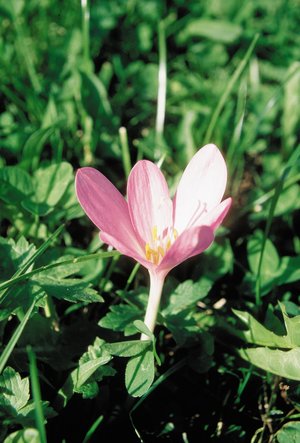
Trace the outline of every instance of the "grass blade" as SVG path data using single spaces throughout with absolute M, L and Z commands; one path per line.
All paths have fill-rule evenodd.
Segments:
M 27 346 L 27 351 L 29 359 L 29 363 L 30 375 L 32 391 L 33 398 L 35 405 L 35 410 L 34 408 L 36 425 L 39 432 L 40 439 L 41 443 L 47 443 L 46 433 L 45 426 L 45 420 L 43 412 L 41 397 L 39 380 L 38 377 L 38 371 L 36 361 L 36 357 L 34 352 L 31 346 Z
M 37 301 L 36 299 L 35 299 L 27 311 L 22 320 L 16 329 L 14 333 L 5 348 L 0 357 L 0 374 L 1 374 L 12 352 L 22 333 L 30 317 L 35 305 Z
M 120 127 L 119 130 L 120 144 L 121 142 L 122 158 L 123 166 L 126 178 L 128 178 L 130 172 L 132 167 L 131 163 L 129 147 L 128 142 L 127 131 L 125 127 Z
M 236 82 L 242 73 L 246 66 L 251 56 L 259 36 L 260 35 L 255 35 L 245 55 L 234 72 L 229 81 L 226 88 L 223 93 L 213 113 L 206 132 L 204 139 L 204 144 L 209 143 L 211 140 L 212 135 L 220 114 Z
M 60 262 L 57 262 L 37 268 L 25 274 L 14 276 L 10 279 L 0 284 L 0 291 L 8 288 L 13 285 L 30 278 L 31 277 L 36 274 L 47 271 L 53 268 L 59 267 L 71 264 L 74 264 L 91 260 L 99 258 L 106 258 L 117 257 L 121 254 L 117 251 L 113 251 L 111 252 L 103 252 L 85 255 L 85 256 L 78 257 Z
M 88 443 L 99 426 L 102 422 L 104 418 L 103 414 L 102 416 L 101 414 L 95 421 L 90 428 L 85 437 L 82 443 Z
M 263 260 L 264 252 L 266 244 L 267 239 L 269 235 L 271 226 L 275 211 L 278 200 L 283 189 L 284 183 L 290 171 L 299 158 L 300 154 L 300 144 L 298 147 L 290 157 L 278 183 L 275 189 L 273 197 L 271 201 L 265 229 L 262 243 L 259 261 L 257 272 L 256 280 L 255 295 L 256 306 L 259 307 L 261 306 L 261 272 Z
M 27 261 L 23 266 L 19 268 L 17 272 L 12 276 L 12 278 L 5 282 L 0 285 L 0 291 L 9 288 L 13 284 L 17 282 L 27 278 L 28 276 L 21 278 L 26 272 L 29 267 L 35 262 L 38 257 L 44 253 L 44 252 L 56 238 L 60 235 L 64 228 L 64 225 L 61 225 L 37 250 Z M 7 290 L 0 295 L 0 300 L 4 300 L 8 294 Z
M 156 135 L 157 141 L 161 140 L 162 136 L 163 136 L 165 115 L 166 101 L 167 75 L 167 62 L 166 60 L 167 56 L 166 43 L 165 30 L 163 21 L 161 21 L 158 26 L 158 34 L 159 56 L 158 86 L 157 106 L 156 125 Z

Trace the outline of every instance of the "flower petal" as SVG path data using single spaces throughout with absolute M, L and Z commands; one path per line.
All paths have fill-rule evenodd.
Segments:
M 227 178 L 227 168 L 223 157 L 218 148 L 214 144 L 209 144 L 200 149 L 191 160 L 187 166 L 180 180 L 174 200 L 174 225 L 178 232 L 180 233 L 196 224 L 205 212 L 210 210 L 220 203 L 225 190 Z
M 199 227 L 193 227 L 183 232 L 176 240 L 166 254 L 158 267 L 157 271 L 168 270 L 168 271 L 187 259 L 200 253 L 207 249 L 214 240 L 214 235 L 213 231 L 210 227 L 206 226 L 201 226 Z
M 227 198 L 227 199 L 223 201 L 218 205 L 210 211 L 202 218 L 201 219 L 201 225 L 206 225 L 208 226 L 214 231 L 218 228 L 227 214 L 232 204 L 232 198 Z
M 157 226 L 157 232 L 160 236 L 165 229 L 172 226 L 172 202 L 169 196 L 168 186 L 162 173 L 158 167 L 150 161 L 142 160 L 137 163 L 133 168 L 128 178 L 127 195 L 129 211 L 133 226 L 145 243 L 150 242 L 153 235 L 153 228 Z
M 153 269 L 154 265 L 145 258 L 144 255 L 140 255 L 138 251 L 134 249 L 127 244 L 125 244 L 120 241 L 114 236 L 112 236 L 107 233 L 103 231 L 101 232 L 100 233 L 100 237 L 103 242 L 111 246 L 112 246 L 117 250 L 123 254 L 132 258 L 150 270 Z
M 116 239 L 116 241 L 128 246 L 129 249 L 136 250 L 141 254 L 143 250 L 139 243 L 130 219 L 127 202 L 121 194 L 109 180 L 101 173 L 95 169 L 90 167 L 85 167 L 78 170 L 76 177 L 76 189 L 77 197 L 83 209 L 91 220 L 97 227 Z

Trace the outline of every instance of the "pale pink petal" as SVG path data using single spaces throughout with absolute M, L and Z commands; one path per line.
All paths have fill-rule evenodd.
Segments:
M 222 202 L 210 211 L 203 217 L 201 219 L 201 225 L 205 225 L 210 226 L 213 231 L 215 231 L 220 225 L 227 214 L 232 204 L 232 198 L 228 198 Z
M 137 163 L 133 168 L 128 178 L 127 195 L 129 211 L 133 226 L 145 243 L 151 241 L 153 229 L 156 226 L 158 235 L 161 235 L 165 229 L 172 226 L 172 202 L 169 196 L 168 186 L 162 173 L 158 167 L 150 161 L 142 160 Z
M 214 239 L 214 235 L 213 231 L 210 227 L 206 226 L 202 226 L 198 227 L 193 227 L 183 232 L 176 240 L 168 251 L 159 265 L 157 269 L 158 272 L 165 270 L 170 270 L 176 266 L 190 257 L 194 256 L 199 254 L 208 248 Z
M 209 144 L 200 149 L 191 160 L 187 166 L 180 180 L 174 199 L 174 225 L 179 233 L 193 226 L 198 224 L 199 219 L 206 211 L 208 212 L 213 208 L 220 203 L 225 190 L 227 178 L 227 168 L 223 157 L 218 148 L 214 144 Z
M 127 202 L 121 194 L 109 180 L 101 173 L 95 169 L 90 167 L 85 167 L 78 170 L 76 177 L 76 194 L 81 206 L 93 223 L 102 231 L 102 230 L 122 244 L 127 246 L 141 254 L 143 250 L 139 243 L 130 219 Z
M 100 237 L 103 242 L 113 247 L 121 253 L 132 258 L 147 268 L 147 269 L 152 270 L 154 267 L 154 265 L 146 259 L 144 255 L 140 255 L 139 252 L 128 245 L 121 242 L 114 236 L 110 235 L 103 231 L 100 233 Z

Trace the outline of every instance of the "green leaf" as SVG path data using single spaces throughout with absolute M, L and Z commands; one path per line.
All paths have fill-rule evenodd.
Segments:
M 29 400 L 30 396 L 29 391 L 29 381 L 28 377 L 21 379 L 20 374 L 10 367 L 6 367 L 3 373 L 0 377 L 0 387 L 1 391 L 0 404 L 0 413 L 3 408 L 5 409 L 7 408 L 17 412 L 26 405 Z
M 101 114 L 105 114 L 109 117 L 112 117 L 112 110 L 109 101 L 106 89 L 104 85 L 100 79 L 95 74 L 82 71 L 80 73 L 82 81 L 82 91 L 85 105 L 89 113 L 96 122 L 99 118 Z
M 239 331 L 239 335 L 249 343 L 265 346 L 273 347 L 288 348 L 292 348 L 293 346 L 288 336 L 281 336 L 277 335 L 265 327 L 255 319 L 252 315 L 247 312 L 236 310 L 233 309 L 234 314 L 238 316 L 241 321 L 247 325 L 248 331 Z
M 300 346 L 300 315 L 295 316 L 291 318 L 287 315 L 286 308 L 284 304 L 279 302 L 283 317 L 289 340 L 293 346 Z
M 33 193 L 33 187 L 32 180 L 30 176 L 27 172 L 22 169 L 15 166 L 8 166 L 0 169 L 0 199 L 4 200 L 6 203 L 14 205 L 19 204 L 28 196 Z
M 140 354 L 131 358 L 128 362 L 126 367 L 125 378 L 125 382 L 128 393 L 134 397 L 139 397 L 143 395 L 147 392 L 151 385 L 154 379 L 155 370 L 154 365 L 154 356 L 152 346 Z
M 133 324 L 133 321 L 141 318 L 142 314 L 141 310 L 135 306 L 129 305 L 119 304 L 121 305 L 110 306 L 110 312 L 98 322 L 99 326 L 116 331 L 121 331 L 125 333 L 125 335 L 132 335 L 137 333 L 136 329 Z
M 280 258 L 275 247 L 269 238 L 268 240 L 267 238 L 265 246 L 261 271 L 262 283 L 263 283 L 274 278 L 274 275 L 278 269 L 280 264 Z M 248 260 L 251 271 L 254 275 L 257 275 L 263 239 L 263 235 L 262 231 L 256 231 L 251 237 L 247 245 Z
M 103 298 L 98 294 L 98 292 L 90 287 L 90 284 L 80 279 L 66 279 L 58 280 L 54 278 L 50 277 L 39 277 L 37 278 L 33 278 L 33 281 L 41 287 L 47 294 L 51 296 L 59 299 L 63 299 L 72 302 L 83 301 L 87 303 L 99 302 L 103 302 Z
M 48 206 L 53 207 L 57 205 L 57 204 L 64 195 L 66 189 L 69 184 L 73 179 L 73 169 L 71 165 L 66 162 L 56 164 L 52 164 L 48 166 L 43 166 L 36 171 L 34 175 L 35 191 L 35 201 L 38 203 L 46 203 Z
M 42 149 L 44 145 L 51 135 L 57 128 L 60 125 L 58 124 L 48 127 L 44 127 L 38 129 L 29 136 L 24 146 L 23 150 L 22 161 L 22 165 L 29 169 L 32 168 L 36 169 L 39 161 Z
M 281 263 L 279 268 L 278 271 L 278 275 L 277 279 L 278 281 L 278 285 L 292 283 L 297 281 L 300 280 L 300 256 L 296 256 L 298 257 L 282 257 Z
M 300 348 L 296 348 L 286 351 L 272 349 L 263 347 L 240 349 L 238 352 L 242 358 L 264 370 L 289 379 L 300 381 Z
M 276 434 L 275 433 L 277 443 L 297 443 L 299 442 L 300 430 L 300 422 L 298 421 L 291 421 L 289 422 L 284 424 Z
M 21 430 L 11 433 L 13 434 L 8 435 L 4 441 L 4 443 L 41 443 L 40 438 L 37 429 L 33 428 L 28 428 L 26 429 Z
M 112 355 L 115 355 L 121 357 L 130 357 L 135 356 L 142 353 L 143 352 L 149 347 L 152 342 L 148 341 L 134 340 L 129 341 L 119 342 L 113 343 L 109 343 L 105 344 L 105 350 Z
M 137 330 L 143 334 L 144 334 L 149 337 L 150 340 L 155 340 L 154 334 L 153 334 L 143 321 L 139 320 L 135 320 L 133 323 Z
M 23 237 L 20 237 L 16 243 L 13 239 L 5 239 L 0 237 L 0 280 L 4 280 L 8 279 L 16 272 L 33 256 L 36 250 L 35 246 L 33 244 L 29 244 L 27 240 Z
M 10 339 L 0 357 L 0 374 L 1 374 L 9 358 L 25 327 L 28 321 L 35 306 L 36 302 L 36 300 L 34 300 L 18 326 Z
M 220 42 L 225 43 L 232 43 L 238 39 L 242 33 L 242 28 L 237 24 L 228 21 L 228 22 L 219 20 L 201 19 L 195 19 L 193 20 L 189 20 L 188 25 L 179 33 L 178 38 L 178 42 L 182 44 L 186 42 L 188 39 L 196 37 L 203 37 L 211 40 Z
M 205 297 L 208 293 L 211 288 L 212 283 L 204 282 L 194 282 L 191 280 L 186 280 L 186 281 L 178 285 L 174 292 L 169 296 L 167 301 L 167 305 L 162 311 L 162 315 L 166 316 L 170 315 L 174 315 L 186 309 L 191 306 L 195 306 L 197 302 Z
M 91 398 L 98 393 L 98 388 L 94 382 L 101 381 L 104 376 L 109 376 L 114 375 L 115 371 L 109 366 L 104 367 L 112 358 L 104 346 L 105 342 L 97 336 L 93 345 L 88 346 L 88 351 L 83 354 L 79 361 L 78 367 L 71 372 L 63 386 L 58 393 L 57 402 L 59 406 L 65 406 L 74 393 L 74 392 L 81 393 L 87 398 Z

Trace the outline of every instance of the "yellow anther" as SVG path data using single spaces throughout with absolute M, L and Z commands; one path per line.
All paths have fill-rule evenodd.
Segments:
M 158 232 L 157 224 L 151 230 L 151 234 L 152 238 L 150 242 L 145 244 L 145 256 L 147 260 L 151 262 L 155 265 L 159 264 L 178 236 L 178 233 L 176 229 L 171 227 L 166 229 L 167 232 L 164 231 L 164 233 L 160 235 Z
M 163 248 L 164 247 L 158 246 L 157 250 L 159 255 L 161 255 L 162 258 L 165 254 L 165 252 Z
M 150 247 L 149 243 L 146 243 L 145 247 L 145 251 L 146 259 L 149 260 L 151 259 L 151 255 L 152 251 Z
M 155 225 L 152 229 L 152 238 L 155 243 L 158 239 L 157 230 L 157 226 Z

